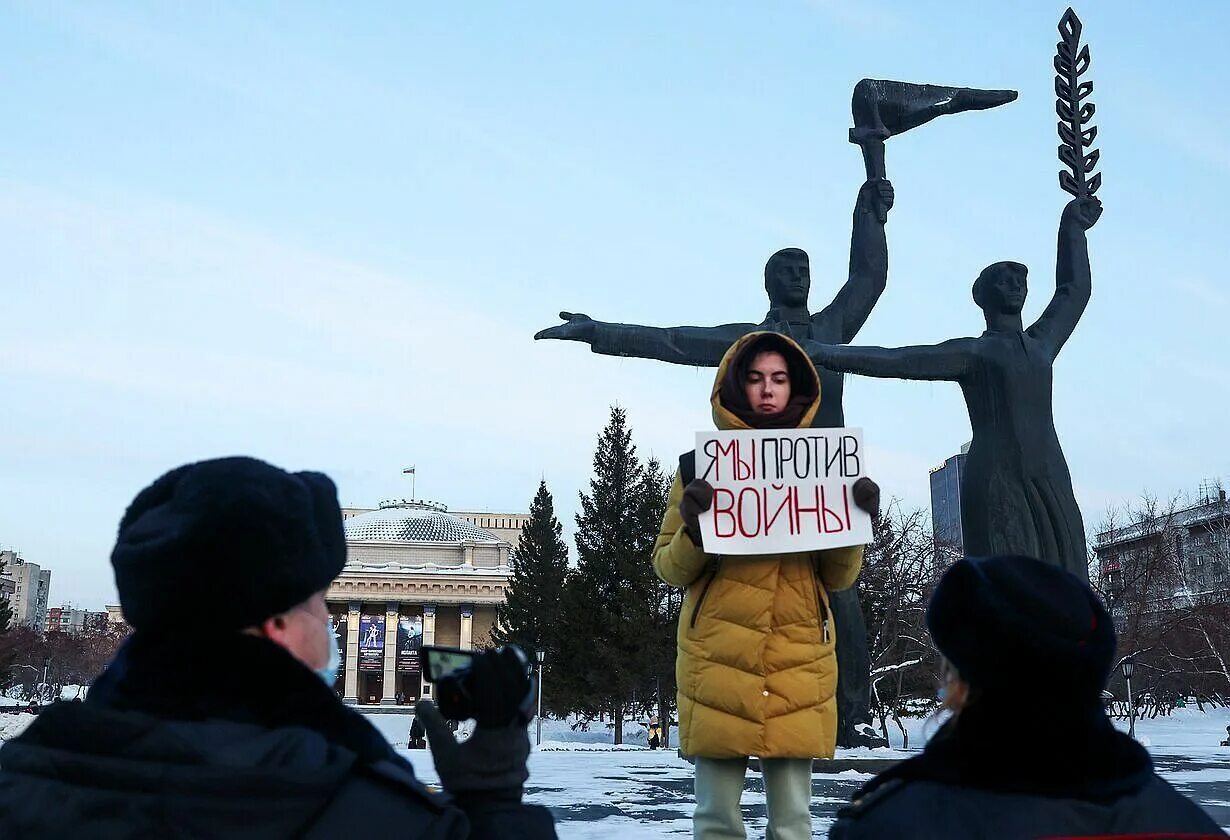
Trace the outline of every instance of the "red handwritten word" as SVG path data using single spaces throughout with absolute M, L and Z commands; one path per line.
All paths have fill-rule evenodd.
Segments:
M 716 536 L 720 538 L 742 537 L 749 538 L 784 532 L 791 535 L 808 534 L 833 534 L 852 530 L 849 486 L 842 484 L 839 491 L 841 499 L 833 500 L 838 510 L 831 509 L 829 502 L 835 487 L 816 485 L 804 488 L 774 484 L 767 488 L 745 487 L 736 492 L 725 488 L 714 488 L 713 507 Z

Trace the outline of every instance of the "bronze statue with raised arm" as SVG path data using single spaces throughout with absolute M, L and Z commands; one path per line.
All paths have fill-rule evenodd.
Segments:
M 1092 147 L 1099 130 L 1090 124 L 1096 110 L 1090 98 L 1095 84 L 1085 77 L 1091 63 L 1089 45 L 1081 45 L 1082 23 L 1070 7 L 1060 19 L 1054 66 L 1061 188 L 1073 196 L 1064 209 L 1059 223 L 1055 294 L 1039 319 L 1025 330 L 1021 314 L 1027 292 L 1027 267 L 1015 262 L 997 262 L 982 271 L 973 285 L 974 301 L 983 311 L 988 329 L 979 337 L 955 339 L 936 345 L 892 349 L 815 344 L 807 348 L 814 362 L 829 369 L 878 377 L 958 381 L 965 396 L 973 437 L 962 477 L 961 499 L 963 542 L 967 555 L 1030 555 L 1087 579 L 1088 563 L 1083 522 L 1053 421 L 1052 372 L 1055 359 L 1074 330 L 1091 297 L 1091 275 L 1086 232 L 1098 221 L 1103 207 L 1095 195 L 1103 180 L 1095 171 L 1101 153 Z
M 852 97 L 853 126 L 848 139 L 861 148 L 866 175 L 855 202 L 847 280 L 828 305 L 814 315 L 807 306 L 811 283 L 808 254 L 794 247 L 775 252 L 766 263 L 764 277 L 770 308 L 762 323 L 734 323 L 716 326 L 655 327 L 598 321 L 581 314 L 559 313 L 566 322 L 538 332 L 535 339 L 559 339 L 586 342 L 596 354 L 654 359 L 675 364 L 716 367 L 732 343 L 749 332 L 768 329 L 789 335 L 801 344 L 811 340 L 843 345 L 854 339 L 885 288 L 888 268 L 885 222 L 894 200 L 893 188 L 885 176 L 885 140 L 943 115 L 994 107 L 1015 100 L 1015 91 L 958 88 L 865 78 L 855 86 Z M 830 599 L 837 631 L 839 746 L 883 745 L 870 724 L 870 661 L 863 618 L 856 588 L 831 593 Z M 822 397 L 813 427 L 844 427 L 842 374 L 818 365 Z
M 936 345 L 893 348 L 838 346 L 834 344 L 812 344 L 806 348 L 815 362 L 833 370 L 877 377 L 919 380 L 950 380 L 961 384 L 974 434 L 962 476 L 962 526 L 965 551 L 972 556 L 1023 555 L 1039 558 L 1087 579 L 1087 555 L 1082 518 L 1073 493 L 1070 475 L 1054 426 L 1052 411 L 1052 370 L 1055 359 L 1076 326 L 1091 296 L 1091 277 L 1086 231 L 1096 223 L 1103 209 L 1097 197 L 1074 198 L 1066 205 L 1059 225 L 1055 293 L 1039 319 L 1026 329 L 1021 314 L 1027 291 L 1027 267 L 1016 262 L 996 262 L 983 270 L 973 284 L 973 300 L 983 311 L 987 327 L 980 337 L 953 339 Z
M 852 97 L 853 126 L 848 140 L 861 147 L 867 178 L 858 193 L 854 211 L 847 281 L 825 308 L 813 315 L 807 306 L 811 282 L 808 254 L 797 248 L 785 248 L 772 255 L 765 265 L 764 278 L 770 309 L 761 323 L 734 323 L 715 326 L 654 327 L 599 321 L 582 314 L 560 312 L 565 323 L 539 331 L 534 338 L 581 341 L 598 354 L 654 359 L 675 364 L 716 367 L 729 347 L 740 337 L 755 330 L 772 330 L 789 335 L 796 340 L 844 344 L 854 340 L 885 288 L 888 268 L 885 222 L 894 200 L 893 188 L 885 177 L 884 141 L 942 115 L 990 108 L 1016 100 L 1016 91 L 971 89 L 865 78 L 856 85 Z M 822 405 L 811 425 L 826 428 L 845 426 L 842 375 L 821 368 Z

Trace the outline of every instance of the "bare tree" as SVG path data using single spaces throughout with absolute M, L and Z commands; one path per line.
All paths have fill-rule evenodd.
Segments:
M 1230 507 L 1219 487 L 1195 501 L 1175 497 L 1163 502 L 1149 495 L 1122 509 L 1109 511 L 1093 543 L 1091 581 L 1105 600 L 1114 617 L 1119 638 L 1119 666 L 1128 656 L 1134 660 L 1133 698 L 1146 715 L 1164 714 L 1188 697 L 1195 697 L 1198 704 L 1222 704 L 1230 694 L 1230 530 Z M 1110 677 L 1112 694 L 1126 698 L 1126 687 L 1118 666 Z M 1116 711 L 1127 713 L 1126 704 L 1116 704 Z
M 924 510 L 903 511 L 894 499 L 873 526 L 873 540 L 867 547 L 859 585 L 866 624 L 871 665 L 872 710 L 878 718 L 882 735 L 888 739 L 887 719 L 891 717 L 908 746 L 908 737 L 900 716 L 934 708 L 939 675 L 939 660 L 926 627 L 925 612 L 937 579 L 957 553 L 944 546 L 937 547 L 929 527 L 929 518 Z
M 28 628 L 16 628 L 4 636 L 4 649 L 0 654 L 12 661 L 9 688 L 18 687 L 22 698 L 59 699 L 63 687 L 73 685 L 88 686 L 106 666 L 126 636 L 126 631 L 108 627 L 90 627 L 79 633 L 52 632 L 44 633 Z

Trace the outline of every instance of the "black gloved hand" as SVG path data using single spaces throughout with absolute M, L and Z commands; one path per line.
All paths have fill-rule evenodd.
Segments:
M 877 483 L 866 476 L 857 480 L 851 488 L 852 497 L 856 505 L 867 513 L 874 519 L 878 519 L 880 512 L 880 489 Z
M 498 727 L 477 726 L 469 738 L 460 744 L 433 702 L 421 699 L 416 705 L 416 714 L 423 722 L 436 769 L 445 790 L 456 797 L 463 798 L 469 794 L 488 794 L 500 799 L 520 800 L 524 784 L 528 777 L 527 761 L 530 748 L 526 727 L 519 723 Z
M 679 510 L 685 530 L 695 545 L 701 546 L 701 532 L 699 524 L 699 514 L 711 507 L 714 493 L 713 488 L 708 482 L 701 479 L 693 479 L 684 489 L 679 505 Z
M 468 794 L 482 793 L 500 799 L 520 800 L 524 783 L 529 776 L 526 764 L 530 749 L 526 726 L 528 722 L 521 713 L 522 703 L 531 688 L 524 661 L 509 647 L 496 651 L 487 651 L 475 657 L 467 680 L 477 727 L 466 741 L 459 743 L 435 704 L 428 699 L 416 703 L 416 715 L 422 722 L 442 785 L 452 795 L 461 798 Z
M 518 721 L 524 727 L 532 717 L 532 708 L 527 703 L 531 690 L 531 682 L 528 673 L 528 661 L 512 645 L 478 654 L 473 658 L 465 682 L 470 694 L 469 711 L 479 727 L 503 727 Z

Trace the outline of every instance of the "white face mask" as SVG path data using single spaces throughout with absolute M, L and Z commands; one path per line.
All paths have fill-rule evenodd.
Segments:
M 329 658 L 325 665 L 313 672 L 331 689 L 335 684 L 342 664 L 332 619 L 330 618 L 325 623 L 329 644 Z

